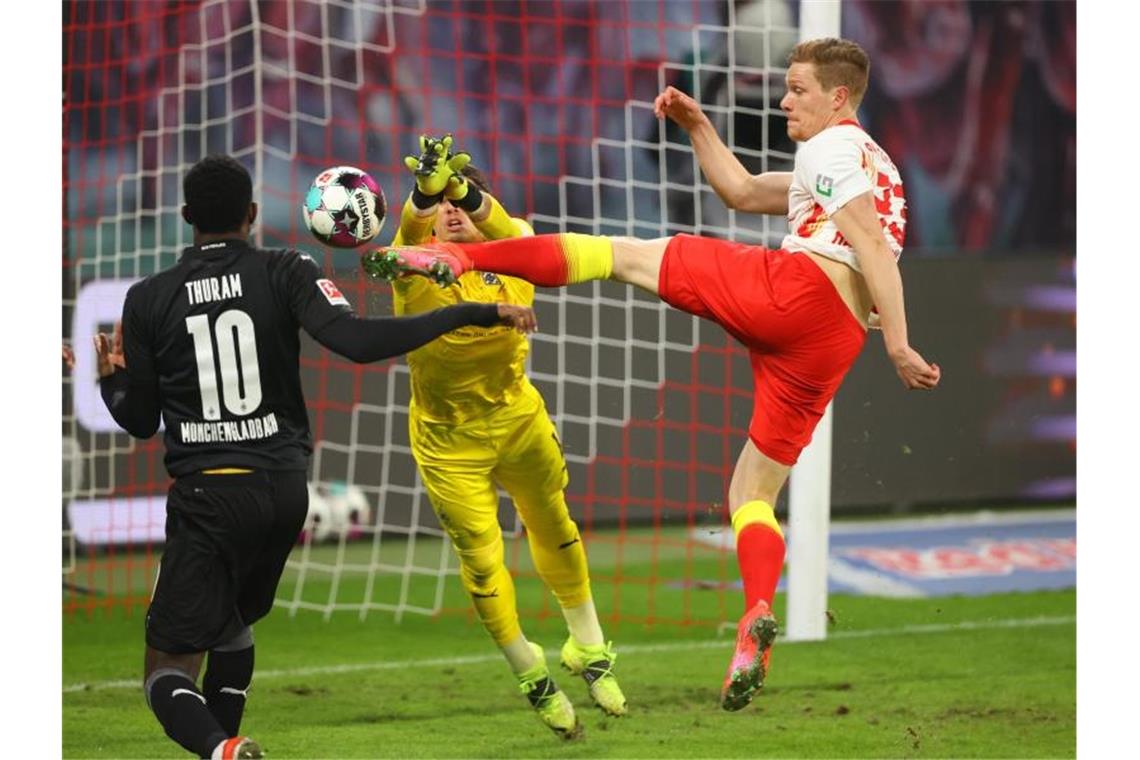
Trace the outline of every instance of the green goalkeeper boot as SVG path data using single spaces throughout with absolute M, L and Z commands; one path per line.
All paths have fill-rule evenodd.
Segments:
M 563 646 L 561 652 L 561 666 L 576 675 L 581 675 L 588 685 L 590 695 L 597 706 L 610 716 L 619 717 L 626 714 L 626 700 L 612 671 L 616 656 L 612 648 L 612 643 L 584 646 L 579 644 L 570 636 Z
M 518 676 L 520 690 L 535 709 L 543 723 L 565 740 L 573 740 L 582 736 L 582 728 L 578 721 L 571 703 L 550 677 L 542 647 L 535 643 L 528 642 L 538 659 L 537 664 Z
M 472 268 L 470 262 L 459 246 L 446 243 L 426 243 L 419 246 L 385 246 L 364 253 L 361 258 L 362 269 L 369 278 L 391 282 L 404 276 L 417 275 L 427 277 L 440 286 L 448 286 L 456 283 L 459 276 Z

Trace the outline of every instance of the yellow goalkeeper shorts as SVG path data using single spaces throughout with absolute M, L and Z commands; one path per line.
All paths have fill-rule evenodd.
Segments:
M 539 392 L 527 381 L 522 394 L 515 401 L 484 416 L 458 425 L 424 419 L 412 405 L 409 421 L 410 443 L 420 476 L 439 520 L 458 547 L 463 548 L 466 539 L 483 535 L 493 526 L 498 526 L 498 486 L 503 487 L 512 497 L 524 523 L 531 524 L 527 516 L 552 508 L 566 510 L 560 494 L 569 481 L 560 440 Z M 551 515 L 543 515 L 538 521 L 547 521 Z

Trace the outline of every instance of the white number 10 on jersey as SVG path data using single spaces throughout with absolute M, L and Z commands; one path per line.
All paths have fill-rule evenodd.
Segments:
M 186 317 L 186 326 L 193 339 L 195 349 L 204 420 L 221 420 L 218 383 L 219 369 L 221 378 L 221 399 L 227 411 L 236 416 L 246 416 L 255 412 L 261 403 L 262 394 L 253 320 L 245 312 L 231 308 L 218 316 L 211 336 L 208 314 Z M 217 367 L 214 358 L 214 337 L 217 345 Z

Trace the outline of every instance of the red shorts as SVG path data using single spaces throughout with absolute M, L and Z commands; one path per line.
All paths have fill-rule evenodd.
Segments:
M 666 248 L 659 276 L 658 293 L 665 302 L 688 313 L 717 322 L 749 350 L 754 376 L 754 407 L 748 435 L 762 453 L 782 464 L 793 465 L 865 342 L 866 334 L 825 273 L 808 255 L 683 234 L 674 236 Z

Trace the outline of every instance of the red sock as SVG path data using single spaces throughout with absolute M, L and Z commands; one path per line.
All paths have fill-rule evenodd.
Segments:
M 539 286 L 554 287 L 568 284 L 569 267 L 560 235 L 550 234 L 477 243 L 463 244 L 463 249 L 477 271 L 493 272 L 521 278 Z
M 769 526 L 763 523 L 756 522 L 745 525 L 737 536 L 736 543 L 737 557 L 744 588 L 746 611 L 752 609 L 759 600 L 763 600 L 771 607 L 778 582 L 783 568 L 785 556 L 785 543 L 783 537 Z

